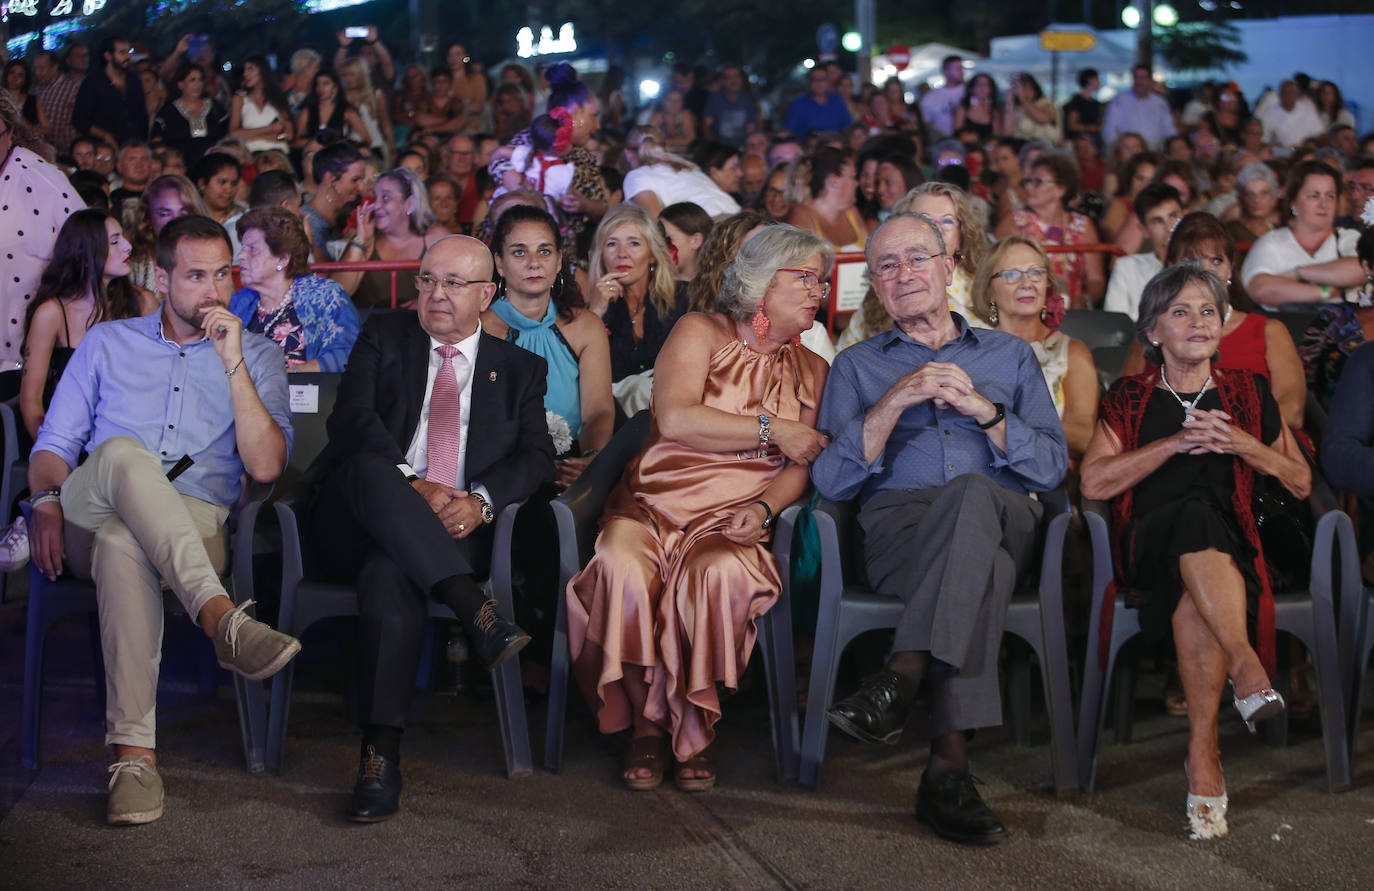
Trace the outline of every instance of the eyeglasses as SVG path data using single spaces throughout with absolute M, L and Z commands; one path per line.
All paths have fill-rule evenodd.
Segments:
M 427 273 L 422 273 L 415 276 L 414 281 L 417 290 L 422 294 L 431 293 L 437 285 L 442 287 L 444 295 L 451 298 L 456 298 L 464 287 L 469 285 L 490 283 L 490 280 L 476 280 L 468 281 L 452 277 L 440 280 Z
M 1048 272 L 1046 268 L 1037 266 L 1024 269 L 1017 269 L 1013 268 L 1002 270 L 993 274 L 993 278 L 1000 278 L 1008 284 L 1016 284 L 1024 276 L 1032 283 L 1041 283 L 1046 279 Z
M 1057 181 L 1049 178 L 1039 177 L 1023 177 L 1023 183 L 1030 185 L 1058 185 Z
M 778 268 L 778 272 L 792 272 L 797 274 L 799 283 L 808 291 L 819 289 L 823 300 L 830 293 L 830 283 L 821 281 L 815 272 L 809 270 L 791 268 Z
M 903 267 L 915 273 L 928 266 L 930 262 L 938 257 L 945 256 L 945 251 L 934 254 L 915 254 L 909 255 L 903 259 L 889 259 L 882 262 L 872 271 L 877 280 L 889 281 L 898 277 Z

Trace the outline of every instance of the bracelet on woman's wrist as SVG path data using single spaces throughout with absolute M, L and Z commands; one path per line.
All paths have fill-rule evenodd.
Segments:
M 365 245 L 359 241 L 355 240 L 351 240 L 347 243 L 349 247 L 354 247 L 362 251 L 366 256 L 371 250 Z
M 760 414 L 758 417 L 759 426 L 758 435 L 759 451 L 758 453 L 759 457 L 764 457 L 767 453 L 770 442 L 772 432 L 771 425 L 771 418 L 765 414 Z
M 766 515 L 762 525 L 764 529 L 769 529 L 773 525 L 774 519 L 774 514 L 767 502 L 760 500 L 755 500 L 751 505 L 757 504 L 763 507 Z

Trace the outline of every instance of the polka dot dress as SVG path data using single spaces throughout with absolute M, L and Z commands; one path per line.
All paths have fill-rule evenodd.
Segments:
M 36 290 L 43 270 L 51 255 L 58 231 L 71 213 L 85 207 L 84 203 L 59 169 L 28 150 L 17 146 L 12 149 L 0 170 L 0 271 L 0 350 L 0 371 L 19 368 L 25 311 Z

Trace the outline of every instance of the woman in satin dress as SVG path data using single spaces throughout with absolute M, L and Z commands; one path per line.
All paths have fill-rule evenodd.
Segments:
M 716 771 L 709 750 L 721 712 L 716 684 L 736 689 L 756 639 L 754 621 L 771 607 L 780 593 L 780 576 L 767 542 L 773 518 L 805 491 L 808 467 L 828 441 L 814 429 L 827 369 L 825 361 L 798 343 L 827 295 L 834 249 L 825 241 L 788 225 L 765 228 L 748 239 L 727 271 L 715 313 L 689 313 L 678 322 L 656 361 L 650 439 L 607 501 L 594 557 L 567 588 L 568 630 L 574 673 L 605 734 L 631 730 L 622 779 L 631 790 L 656 789 L 664 777 L 665 744 L 670 744 L 676 784 L 686 792 L 712 788 Z

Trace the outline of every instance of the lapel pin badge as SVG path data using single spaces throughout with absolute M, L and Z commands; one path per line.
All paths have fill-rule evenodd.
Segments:
M 497 379 L 497 371 L 492 371 L 489 375 L 489 380 L 494 383 Z

